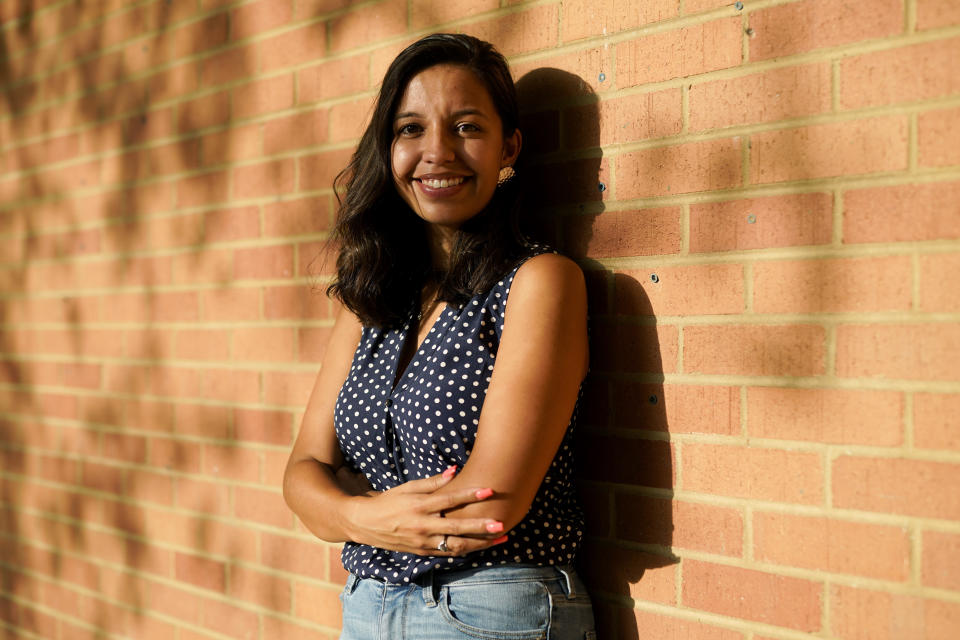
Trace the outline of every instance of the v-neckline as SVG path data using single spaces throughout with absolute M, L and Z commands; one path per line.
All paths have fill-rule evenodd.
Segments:
M 434 320 L 422 341 L 418 341 L 408 361 L 401 367 L 401 360 L 411 336 L 416 340 L 418 333 L 411 331 L 415 318 L 411 317 L 404 325 L 400 342 L 395 359 L 393 381 L 390 391 L 390 395 L 396 392 L 400 387 L 403 380 L 408 374 L 422 349 L 431 339 L 444 317 L 452 308 L 449 304 L 444 302 L 441 311 Z

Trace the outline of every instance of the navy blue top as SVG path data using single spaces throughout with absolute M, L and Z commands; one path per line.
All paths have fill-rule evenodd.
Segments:
M 339 394 L 335 411 L 335 431 L 346 462 L 354 469 L 363 473 L 375 491 L 384 491 L 407 481 L 437 475 L 453 464 L 463 468 L 474 445 L 480 415 L 500 343 L 508 294 L 519 264 L 487 292 L 475 296 L 461 308 L 446 306 L 398 380 L 396 371 L 405 338 L 415 340 L 413 316 L 401 328 L 388 330 L 365 327 L 346 380 Z M 345 544 L 341 557 L 345 569 L 362 578 L 370 577 L 390 583 L 405 583 L 434 568 L 467 568 L 512 563 L 543 565 L 572 563 L 582 534 L 583 518 L 574 487 L 572 434 L 577 411 L 575 406 L 566 434 L 525 517 L 509 534 L 508 542 L 458 558 L 413 555 L 351 542 Z M 529 257 L 546 251 L 538 248 Z

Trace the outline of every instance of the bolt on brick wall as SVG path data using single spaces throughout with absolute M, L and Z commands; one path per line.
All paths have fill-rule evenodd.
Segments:
M 341 569 L 336 546 L 317 541 L 298 524 L 279 496 L 282 470 L 331 327 L 333 308 L 321 291 L 331 272 L 324 245 L 336 210 L 331 183 L 355 147 L 386 65 L 406 44 L 431 31 L 459 31 L 490 40 L 510 59 L 524 103 L 529 172 L 554 223 L 555 240 L 584 266 L 590 291 L 593 360 L 581 439 L 583 496 L 589 523 L 582 561 L 604 640 L 949 639 L 960 634 L 960 287 L 960 74 L 960 11 L 955 0 L 452 0 L 100 0 L 0 1 L 0 625 L 6 638 L 330 639 L 338 637 Z

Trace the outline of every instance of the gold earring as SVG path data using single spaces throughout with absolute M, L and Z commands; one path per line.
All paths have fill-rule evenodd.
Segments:
M 513 167 L 509 165 L 507 165 L 500 170 L 498 179 L 497 186 L 502 186 L 514 177 L 516 173 Z

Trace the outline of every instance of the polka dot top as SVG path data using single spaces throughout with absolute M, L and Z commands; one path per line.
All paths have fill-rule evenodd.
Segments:
M 447 304 L 398 380 L 396 370 L 404 341 L 416 319 L 411 317 L 401 328 L 389 330 L 365 327 L 335 408 L 335 431 L 347 464 L 363 473 L 375 491 L 384 491 L 408 481 L 436 475 L 452 465 L 464 467 L 475 441 L 480 414 L 494 365 L 503 328 L 505 304 L 519 264 L 488 292 L 477 295 L 459 309 Z M 525 518 L 509 534 L 508 542 L 458 558 L 422 556 L 347 542 L 341 556 L 344 567 L 356 576 L 404 584 L 433 569 L 464 568 L 519 563 L 539 565 L 572 564 L 582 534 L 583 518 L 573 482 L 573 429 L 577 411 L 575 407 L 568 429 Z M 528 258 L 547 251 L 537 246 Z

